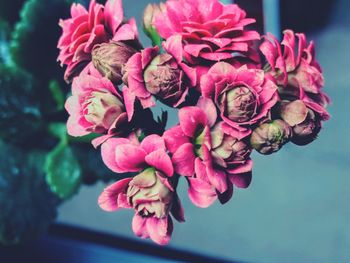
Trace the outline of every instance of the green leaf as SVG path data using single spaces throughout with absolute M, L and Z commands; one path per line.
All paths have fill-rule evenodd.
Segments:
M 57 43 L 61 33 L 61 29 L 58 25 L 59 19 L 68 17 L 70 8 L 68 1 L 56 0 L 28 0 L 23 7 L 20 13 L 20 21 L 16 24 L 12 34 L 11 51 L 13 59 L 17 65 L 25 69 L 39 79 L 43 79 L 47 80 L 47 84 L 51 79 L 57 79 L 61 80 L 64 72 L 56 61 L 58 54 Z
M 46 180 L 52 192 L 53 192 L 62 199 L 66 199 L 70 197 L 76 193 L 81 184 L 82 179 L 82 175 L 80 166 L 75 156 L 70 148 L 65 141 L 62 141 L 51 153 L 47 155 L 45 163 Z
M 16 244 L 34 239 L 45 233 L 46 229 L 54 220 L 56 216 L 56 209 L 59 203 L 59 199 L 51 192 L 45 180 L 45 176 L 42 169 L 45 158 L 45 153 L 37 151 L 26 151 L 20 148 L 7 144 L 0 140 L 0 236 L 0 243 L 5 244 Z
M 33 91 L 33 82 L 31 76 L 27 73 L 17 68 L 5 66 L 0 64 L 0 137 L 4 139 L 8 142 L 11 142 L 19 144 L 25 144 L 29 142 L 33 142 L 33 138 L 42 128 L 42 121 L 39 106 L 36 95 Z
M 54 99 L 56 103 L 56 109 L 59 111 L 64 109 L 65 97 L 60 85 L 56 80 L 51 80 L 49 84 L 49 88 Z
M 0 2 L 0 18 L 6 20 L 11 24 L 15 23 L 19 18 L 19 11 L 23 5 L 25 1 L 26 0 L 11 0 L 9 1 L 3 0 L 1 1 Z
M 162 39 L 155 28 L 153 27 L 148 28 L 150 29 L 143 28 L 145 34 L 151 39 L 153 47 L 154 46 L 158 46 L 162 51 Z

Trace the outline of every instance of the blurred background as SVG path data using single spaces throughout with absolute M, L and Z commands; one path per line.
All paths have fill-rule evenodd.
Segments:
M 15 262 L 20 259 L 18 251 L 24 256 L 30 255 L 38 262 L 153 262 L 169 260 L 183 260 L 201 262 L 216 260 L 242 262 L 350 262 L 350 127 L 349 106 L 350 60 L 350 2 L 345 0 L 291 0 L 241 0 L 236 2 L 246 9 L 250 16 L 257 18 L 259 29 L 277 33 L 286 28 L 307 33 L 308 40 L 315 40 L 317 57 L 323 69 L 326 82 L 325 91 L 333 101 L 328 110 L 333 117 L 325 125 L 318 139 L 305 148 L 289 144 L 276 154 L 269 156 L 253 155 L 254 165 L 253 182 L 247 190 L 236 190 L 233 199 L 226 205 L 215 204 L 206 210 L 192 206 L 187 196 L 185 181 L 180 181 L 179 191 L 185 210 L 186 222 L 182 224 L 176 223 L 171 243 L 167 248 L 156 247 L 149 241 L 141 241 L 135 237 L 131 229 L 132 211 L 104 212 L 97 206 L 97 199 L 101 191 L 114 176 L 101 163 L 99 153 L 83 140 L 66 142 L 63 122 L 67 117 L 62 106 L 69 88 L 63 81 L 63 71 L 56 62 L 57 53 L 56 42 L 61 32 L 56 23 L 60 17 L 68 17 L 71 0 L 0 0 L 0 223 L 0 244 L 0 262 Z M 135 16 L 140 24 L 143 10 L 150 1 L 142 0 L 123 1 L 126 17 Z M 168 127 L 177 123 L 176 111 L 171 111 Z M 140 32 L 143 46 L 151 45 L 144 34 Z M 155 110 L 155 115 L 162 111 L 160 107 Z M 42 237 L 32 242 L 37 235 Z M 42 236 L 48 227 L 48 234 Z M 170 256 L 177 253 L 178 257 Z

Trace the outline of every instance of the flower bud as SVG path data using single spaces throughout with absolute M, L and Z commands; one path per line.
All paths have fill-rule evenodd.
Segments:
M 129 202 L 138 213 L 140 215 L 144 217 L 152 217 L 163 218 L 168 216 L 172 201 L 173 196 L 173 192 L 163 183 L 161 179 L 161 175 L 153 168 L 148 168 L 133 178 L 129 184 L 129 187 L 127 191 L 127 197 Z
M 238 123 L 247 121 L 253 117 L 256 113 L 257 108 L 257 104 L 256 97 L 248 87 L 240 86 L 241 87 L 236 87 L 226 92 L 226 99 L 223 95 L 220 103 L 224 103 L 223 107 L 226 111 L 226 116 L 231 120 Z
M 286 122 L 292 127 L 303 122 L 306 118 L 308 114 L 308 110 L 306 106 L 302 100 L 296 100 L 291 102 L 283 103 L 281 109 L 281 118 Z
M 185 92 L 187 89 L 185 84 L 184 73 L 176 61 L 171 55 L 167 54 L 161 54 L 156 56 L 144 71 L 144 76 L 145 86 L 148 92 L 155 96 L 170 106 L 179 105 L 184 99 Z
M 121 84 L 123 75 L 122 74 L 122 70 L 125 64 L 131 56 L 137 52 L 137 50 L 130 46 L 122 42 L 116 42 L 112 41 L 112 42 L 100 44 L 101 45 L 96 45 L 92 52 L 92 59 L 94 67 L 105 77 L 107 78 L 117 85 Z
M 301 123 L 294 126 L 293 129 L 293 136 L 291 139 L 292 142 L 298 145 L 305 145 L 310 143 L 316 139 L 319 132 L 320 132 L 321 128 L 321 123 L 320 119 L 313 111 L 309 109 L 307 115 L 306 119 Z
M 268 155 L 278 151 L 284 144 L 288 142 L 292 134 L 291 127 L 287 123 L 282 120 L 275 120 L 270 122 L 262 124 L 254 130 L 250 138 L 250 142 L 253 148 L 260 153 Z
M 151 3 L 147 5 L 145 11 L 144 9 L 143 22 L 144 29 L 148 32 L 150 32 L 153 28 L 154 30 L 153 24 L 155 17 L 160 13 L 164 11 L 165 11 L 166 7 L 164 3 L 160 3 L 159 5 L 154 3 Z
M 92 92 L 90 98 L 86 101 L 84 106 L 85 118 L 88 122 L 95 124 L 96 133 L 100 129 L 103 131 L 108 130 L 118 117 L 126 111 L 123 104 L 117 97 L 110 93 L 104 92 Z

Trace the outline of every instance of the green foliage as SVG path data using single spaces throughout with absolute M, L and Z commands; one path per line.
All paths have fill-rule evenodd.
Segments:
M 4 139 L 8 142 L 18 143 L 22 144 L 32 137 L 42 129 L 41 115 L 39 105 L 33 92 L 33 82 L 31 76 L 18 68 L 5 66 L 0 64 L 0 137 Z
M 54 99 L 56 103 L 56 107 L 57 111 L 63 110 L 64 109 L 65 97 L 61 88 L 60 84 L 55 80 L 51 80 L 49 84 L 49 88 L 51 92 L 52 96 Z
M 6 20 L 7 21 L 11 24 L 14 24 L 19 18 L 19 14 L 18 10 L 20 10 L 23 5 L 25 1 L 26 0 L 1 0 L 0 3 L 0 19 Z
M 0 243 L 7 244 L 15 244 L 30 240 L 43 234 L 56 217 L 56 208 L 59 203 L 58 199 L 49 189 L 45 181 L 45 177 L 42 169 L 45 157 L 43 153 L 38 151 L 34 152 L 25 151 L 17 147 L 6 144 L 0 140 L 0 237 Z
M 47 81 L 46 86 L 51 79 L 57 79 L 61 80 L 63 75 L 63 70 L 61 69 L 56 61 L 58 55 L 57 42 L 62 31 L 58 25 L 59 18 L 64 18 L 69 16 L 69 5 L 68 1 L 56 0 L 28 0 L 23 7 L 20 13 L 20 20 L 16 25 L 12 34 L 11 51 L 13 59 L 17 65 L 25 69 L 36 77 Z
M 75 156 L 65 140 L 62 140 L 52 152 L 47 155 L 45 163 L 46 179 L 47 182 L 50 187 L 51 191 L 62 199 L 66 199 L 74 195 L 80 186 L 81 185 L 82 177 L 80 166 Z

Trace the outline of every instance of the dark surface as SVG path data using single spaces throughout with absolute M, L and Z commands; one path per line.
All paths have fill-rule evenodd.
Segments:
M 28 261 L 38 263 L 77 263 L 75 262 L 94 263 L 101 262 L 105 263 L 114 262 L 171 262 L 175 261 L 190 262 L 199 262 L 203 263 L 210 262 L 233 262 L 201 255 L 185 251 L 148 244 L 130 239 L 112 235 L 104 234 L 93 231 L 66 225 L 52 225 L 48 235 L 34 242 L 25 245 L 8 247 L 0 246 L 0 262 L 5 263 L 11 263 L 24 262 Z

